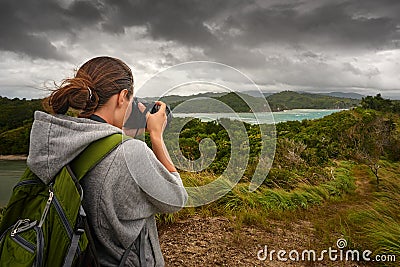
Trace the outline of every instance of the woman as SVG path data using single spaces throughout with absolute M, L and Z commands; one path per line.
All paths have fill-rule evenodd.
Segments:
M 84 198 L 83 203 L 93 235 L 100 264 L 104 266 L 114 266 L 118 265 L 124 252 L 133 244 L 126 262 L 127 266 L 163 266 L 164 263 L 160 248 L 154 214 L 174 212 L 183 207 L 187 199 L 187 194 L 165 147 L 162 136 L 166 122 L 165 103 L 157 102 L 161 109 L 156 114 L 147 114 L 147 130 L 150 135 L 152 150 L 142 141 L 131 139 L 122 143 L 89 172 L 83 180 Z M 65 80 L 58 89 L 54 90 L 48 99 L 48 109 L 53 115 L 37 111 L 31 133 L 30 150 L 27 162 L 32 171 L 47 184 L 62 167 L 73 159 L 88 146 L 91 142 L 115 133 L 121 133 L 125 118 L 130 115 L 133 92 L 133 78 L 130 68 L 119 59 L 108 57 L 97 57 L 86 62 L 77 72 L 74 78 Z M 79 118 L 64 115 L 70 108 L 80 111 Z

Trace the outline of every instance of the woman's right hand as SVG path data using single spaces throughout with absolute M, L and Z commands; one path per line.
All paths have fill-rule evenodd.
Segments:
M 156 101 L 155 104 L 159 106 L 159 110 L 155 113 L 151 115 L 149 111 L 146 115 L 147 125 L 146 130 L 150 133 L 150 137 L 152 145 L 152 149 L 154 153 L 157 158 L 164 166 L 168 171 L 173 172 L 177 172 L 177 171 L 170 157 L 167 149 L 164 143 L 162 134 L 167 124 L 166 104 L 160 101 Z M 145 107 L 143 104 L 139 103 L 139 109 L 144 113 Z
M 155 104 L 159 106 L 160 106 L 158 111 L 152 115 L 149 111 L 146 115 L 147 126 L 146 129 L 150 134 L 150 135 L 161 136 L 167 124 L 166 108 L 166 104 L 164 102 L 160 101 L 156 101 Z M 142 104 L 139 104 L 139 109 L 143 109 L 142 108 L 141 106 L 146 107 Z

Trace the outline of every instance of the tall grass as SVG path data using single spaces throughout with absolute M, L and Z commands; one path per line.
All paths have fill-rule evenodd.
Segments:
M 0 223 L 1 223 L 3 216 L 3 212 L 4 214 L 5 208 L 4 207 L 0 207 Z
M 160 223 L 168 223 L 173 222 L 178 218 L 189 216 L 195 213 L 200 215 L 209 216 L 221 215 L 234 217 L 238 223 L 255 224 L 263 225 L 265 220 L 270 213 L 278 214 L 282 211 L 294 211 L 300 209 L 307 209 L 311 206 L 320 204 L 327 200 L 339 198 L 346 194 L 354 191 L 355 187 L 354 179 L 349 171 L 351 164 L 347 162 L 343 162 L 333 173 L 334 179 L 319 185 L 312 185 L 304 184 L 300 185 L 295 189 L 290 191 L 286 191 L 282 189 L 272 189 L 262 185 L 257 191 L 251 193 L 248 189 L 249 183 L 239 183 L 223 196 L 214 202 L 197 208 L 186 208 L 179 212 L 173 215 L 163 215 L 158 217 Z M 218 177 L 209 173 L 182 173 L 181 175 L 184 185 L 193 187 L 203 185 L 212 182 Z M 216 185 L 216 192 L 233 186 L 227 179 L 221 179 Z M 195 198 L 201 196 L 202 192 L 197 192 L 196 189 L 190 189 L 189 195 Z
M 385 263 L 381 266 L 397 266 L 400 258 L 400 214 L 399 210 L 400 198 L 400 164 L 381 160 L 379 173 L 381 178 L 380 188 L 372 187 L 375 191 L 363 196 L 353 193 L 355 189 L 355 179 L 352 175 L 351 171 L 356 165 L 348 162 L 340 162 L 340 166 L 333 173 L 334 179 L 322 184 L 315 186 L 304 184 L 291 191 L 261 187 L 255 192 L 248 192 L 248 183 L 240 183 L 220 199 L 214 202 L 199 208 L 186 208 L 174 215 L 165 215 L 164 221 L 168 222 L 194 214 L 206 216 L 224 215 L 231 218 L 233 223 L 239 227 L 243 224 L 257 225 L 262 227 L 268 231 L 271 227 L 266 219 L 283 219 L 292 214 L 295 219 L 300 210 L 305 211 L 314 206 L 316 207 L 332 200 L 343 205 L 344 210 L 338 209 L 339 214 L 330 222 L 317 218 L 321 225 L 315 227 L 323 227 L 318 230 L 330 235 L 336 235 L 341 233 L 349 242 L 349 247 L 361 250 L 370 250 L 376 254 L 396 255 L 397 263 Z M 203 185 L 217 178 L 210 174 L 181 174 L 185 185 Z M 361 164 L 356 168 L 362 168 Z
M 366 204 L 364 210 L 353 212 L 349 215 L 349 221 L 353 226 L 356 232 L 351 237 L 354 241 L 359 243 L 363 247 L 372 251 L 376 254 L 385 254 L 396 255 L 397 261 L 400 261 L 400 214 L 399 210 L 400 198 L 400 163 L 393 163 L 386 161 L 380 161 L 381 169 L 379 170 L 381 179 L 379 191 L 374 193 L 372 203 Z M 398 266 L 394 262 L 392 266 Z M 386 266 L 391 266 L 387 262 Z

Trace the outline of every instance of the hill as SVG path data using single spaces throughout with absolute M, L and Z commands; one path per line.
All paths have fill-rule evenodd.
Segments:
M 30 100 L 14 98 L 15 99 L 10 99 L 6 97 L 0 97 L 0 134 L 9 130 L 21 127 L 25 124 L 33 121 L 33 114 L 35 110 L 42 110 L 41 99 L 34 99 Z
M 227 112 L 229 111 L 221 111 L 221 105 L 215 105 L 215 102 L 208 100 L 211 98 L 226 104 L 235 112 L 251 112 L 249 106 L 245 103 L 251 103 L 254 107 L 253 112 L 263 112 L 268 110 L 265 106 L 265 101 L 254 92 L 249 91 L 242 92 L 218 93 L 208 93 L 185 96 L 181 96 L 175 95 L 162 97 L 161 100 L 167 103 L 174 108 L 185 102 L 190 100 L 190 103 L 180 106 L 177 113 L 206 113 Z M 307 93 L 301 93 L 290 91 L 285 91 L 273 94 L 263 93 L 272 111 L 278 111 L 292 109 L 345 109 L 354 107 L 360 104 L 360 99 L 346 98 L 344 96 L 355 97 L 355 94 L 345 93 L 341 94 L 337 93 L 330 93 L 330 95 Z M 156 100 L 152 98 L 144 98 L 149 102 Z
M 356 99 L 361 100 L 361 99 L 366 96 L 360 94 L 354 93 L 336 92 L 331 92 L 327 93 L 318 93 L 321 95 L 325 95 L 334 97 L 345 98 Z
M 337 97 L 317 94 L 307 93 L 301 93 L 290 91 L 285 91 L 270 95 L 266 97 L 266 98 L 272 110 L 302 109 L 345 109 L 349 108 L 354 107 L 360 104 L 360 100 L 347 98 Z
M 234 111 L 235 112 L 267 112 L 268 110 L 267 106 L 264 99 L 250 96 L 246 94 L 239 93 L 235 93 L 231 92 L 226 94 L 208 94 L 208 96 L 200 95 L 196 95 L 187 97 L 175 98 L 177 100 L 175 102 L 171 102 L 172 99 L 167 97 L 161 99 L 170 105 L 173 110 L 176 106 L 177 108 L 176 112 L 181 113 L 226 113 Z M 252 107 L 251 109 L 250 104 Z
M 215 93 L 209 92 L 211 93 L 203 93 L 192 95 L 185 96 L 175 95 L 162 96 L 160 100 L 164 102 L 169 104 L 173 103 L 182 102 L 190 99 L 197 98 L 202 98 L 212 97 L 214 98 L 222 96 L 228 93 Z M 145 98 L 146 101 L 153 101 L 158 100 L 158 98 Z

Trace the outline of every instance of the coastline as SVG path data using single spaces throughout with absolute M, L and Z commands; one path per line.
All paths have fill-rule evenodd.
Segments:
M 0 155 L 0 160 L 27 160 L 27 156 L 25 155 Z
M 332 110 L 338 111 L 349 110 L 354 108 L 356 107 L 350 107 L 346 108 L 295 108 L 275 109 L 261 111 L 257 111 L 253 112 L 254 111 L 238 112 L 233 111 L 231 112 L 222 112 L 222 114 L 231 114 L 229 113 L 236 114 L 245 114 L 264 113 L 268 112 L 275 113 L 279 113 L 291 111 L 334 111 Z M 184 114 L 188 115 L 193 114 L 221 114 L 221 112 L 212 112 L 214 111 L 206 112 L 202 112 L 201 110 L 197 112 L 182 112 L 172 113 L 175 114 Z

